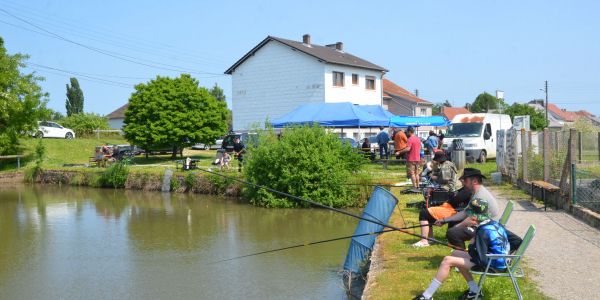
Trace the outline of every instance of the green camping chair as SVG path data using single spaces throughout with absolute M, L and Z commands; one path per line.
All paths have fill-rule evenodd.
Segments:
M 516 279 L 524 277 L 524 272 L 520 265 L 521 258 L 535 235 L 536 229 L 534 225 L 531 225 L 526 233 L 520 246 L 517 250 L 514 255 L 492 254 L 487 254 L 487 257 L 493 259 L 498 258 L 507 258 L 505 261 L 507 267 L 506 272 L 498 273 L 488 273 L 490 266 L 492 260 L 489 260 L 484 272 L 475 271 L 471 271 L 472 274 L 481 275 L 479 282 L 479 289 L 482 290 L 486 276 L 510 278 L 519 300 L 522 300 L 523 298 Z M 478 299 L 479 295 L 475 298 Z
M 501 225 L 506 226 L 514 207 L 514 202 L 511 200 L 509 200 L 505 208 L 503 213 L 498 221 Z

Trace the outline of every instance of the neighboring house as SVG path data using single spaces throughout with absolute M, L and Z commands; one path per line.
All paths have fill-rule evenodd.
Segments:
M 552 129 L 559 129 L 563 127 L 564 125 L 564 120 L 562 119 L 558 116 L 554 114 L 549 110 L 548 113 L 548 120 L 549 122 L 548 127 Z M 532 107 L 538 111 L 540 111 L 545 114 L 545 110 L 546 110 L 544 102 L 544 100 L 540 99 L 536 99 L 529 102 L 528 101 L 528 106 Z
M 574 112 L 578 115 L 582 117 L 584 117 L 591 121 L 592 124 L 596 126 L 600 126 L 600 118 L 584 110 L 579 110 L 581 111 Z
M 263 127 L 265 120 L 278 118 L 302 104 L 320 102 L 348 102 L 364 105 L 382 105 L 382 95 L 381 80 L 387 69 L 344 51 L 342 42 L 324 46 L 312 44 L 309 35 L 304 35 L 301 42 L 268 36 L 224 72 L 232 76 L 232 96 L 233 130 L 238 131 L 250 130 L 253 126 Z
M 394 115 L 411 116 L 432 116 L 432 103 L 426 100 L 420 98 L 387 79 L 383 79 L 383 106 Z
M 124 120 L 125 116 L 124 113 L 128 106 L 128 103 L 127 103 L 116 110 L 110 113 L 106 116 L 108 118 L 109 126 L 113 129 L 122 129 L 122 128 L 124 124 Z
M 456 115 L 461 114 L 467 114 L 471 113 L 467 108 L 463 107 L 450 107 L 442 106 L 441 108 L 440 115 L 444 116 L 447 119 L 451 121 Z

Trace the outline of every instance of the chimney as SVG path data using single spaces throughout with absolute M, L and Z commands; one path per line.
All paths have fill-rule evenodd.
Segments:
M 337 42 L 335 45 L 335 49 L 339 51 L 343 51 L 343 43 L 341 42 Z
M 310 45 L 310 36 L 309 34 L 305 34 L 304 36 L 303 34 L 303 43 L 309 45 Z

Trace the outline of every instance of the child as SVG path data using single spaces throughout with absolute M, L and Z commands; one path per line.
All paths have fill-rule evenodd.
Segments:
M 231 159 L 231 157 L 228 152 L 224 152 L 222 157 L 221 160 L 220 169 L 223 170 L 224 166 L 228 171 L 230 168 L 230 167 L 229 163 Z

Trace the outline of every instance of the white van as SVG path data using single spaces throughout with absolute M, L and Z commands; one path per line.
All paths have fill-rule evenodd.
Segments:
M 509 115 L 501 114 L 477 113 L 471 114 L 461 114 L 457 115 L 453 118 L 443 141 L 442 149 L 447 150 L 451 146 L 454 139 L 462 139 L 465 152 L 467 158 L 471 158 L 480 162 L 484 162 L 489 158 L 496 158 L 496 131 L 502 129 L 509 129 L 513 126 Z

